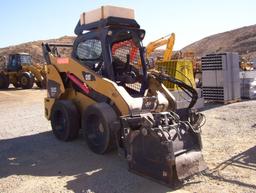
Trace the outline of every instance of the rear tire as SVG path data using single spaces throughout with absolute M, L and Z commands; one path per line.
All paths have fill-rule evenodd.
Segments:
M 21 74 L 20 81 L 21 87 L 24 89 L 31 89 L 33 86 L 34 82 L 34 78 L 32 74 L 28 72 L 24 72 Z
M 80 127 L 80 118 L 79 113 L 76 107 L 72 101 L 68 100 L 60 100 L 56 102 L 55 103 L 52 109 L 51 116 L 51 124 L 54 135 L 60 140 L 65 141 L 73 140 L 74 139 L 78 136 L 78 132 Z
M 117 116 L 115 112 L 112 107 L 105 103 L 98 103 L 91 105 L 87 108 L 84 111 L 82 117 L 82 127 L 85 133 L 85 137 L 88 145 L 91 150 L 95 153 L 99 154 L 103 154 L 112 150 L 116 147 L 115 134 L 114 129 L 111 129 L 111 124 L 117 120 Z
M 9 77 L 8 76 L 4 74 L 0 74 L 0 89 L 8 89 L 10 83 L 9 82 Z

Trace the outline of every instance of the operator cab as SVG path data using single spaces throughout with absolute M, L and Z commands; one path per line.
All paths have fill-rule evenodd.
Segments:
M 134 19 L 130 19 L 113 17 L 109 17 L 93 23 L 81 25 L 79 21 L 74 32 L 79 36 L 75 39 L 72 55 L 74 59 L 87 66 L 99 74 L 115 82 L 120 86 L 123 86 L 131 96 L 139 96 L 143 95 L 146 87 L 146 65 L 144 56 L 145 50 L 142 45 L 142 41 L 145 35 L 145 31 L 139 28 L 140 27 Z
M 21 70 L 23 65 L 31 65 L 32 63 L 32 59 L 31 55 L 30 55 L 27 53 L 20 53 L 16 54 L 10 54 L 8 60 L 7 67 L 7 71 L 12 72 Z
M 144 49 L 142 46 L 142 40 L 145 34 L 144 30 L 126 29 L 122 29 L 124 30 L 113 31 L 113 35 L 111 39 L 111 50 L 112 64 L 116 83 L 121 86 L 122 86 L 133 96 L 139 95 L 141 88 L 143 80 L 143 76 L 144 76 L 142 66 L 142 58 L 144 58 Z

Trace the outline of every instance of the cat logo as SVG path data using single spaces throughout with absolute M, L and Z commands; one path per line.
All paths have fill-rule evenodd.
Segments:
M 152 102 L 151 101 L 147 101 L 144 105 L 145 105 L 145 108 L 150 108 L 152 104 Z
M 85 81 L 95 81 L 96 79 L 94 75 L 90 73 L 86 72 L 82 72 L 83 76 Z
M 50 90 L 51 96 L 55 96 L 57 92 L 57 87 L 51 87 Z
M 146 109 L 151 110 L 149 109 L 154 109 L 154 107 L 156 103 L 156 98 L 144 98 L 143 101 L 142 109 Z
M 90 81 L 91 79 L 91 74 L 85 74 L 84 80 L 85 79 L 86 81 Z

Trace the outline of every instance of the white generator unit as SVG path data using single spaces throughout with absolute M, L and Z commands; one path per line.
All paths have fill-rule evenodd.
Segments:
M 239 65 L 239 57 L 238 53 L 232 53 L 226 52 L 228 53 L 209 54 L 201 58 L 202 66 L 202 85 L 203 95 L 206 101 L 207 100 L 223 102 L 227 102 L 233 100 L 238 100 L 241 98 L 240 89 L 240 79 L 239 74 L 240 70 Z

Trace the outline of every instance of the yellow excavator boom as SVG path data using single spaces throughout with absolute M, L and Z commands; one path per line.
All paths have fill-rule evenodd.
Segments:
M 146 57 L 148 58 L 155 50 L 156 49 L 164 45 L 166 45 L 166 48 L 164 53 L 163 60 L 166 61 L 170 60 L 171 58 L 172 53 L 175 40 L 175 35 L 176 34 L 172 33 L 168 35 L 160 38 L 154 41 L 149 43 L 146 48 Z
M 170 61 L 172 56 L 173 49 L 175 41 L 175 35 L 173 32 L 170 37 L 168 39 L 167 46 L 166 44 L 166 49 L 163 56 L 163 61 Z

